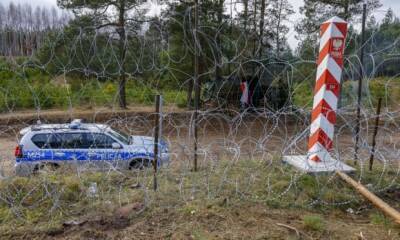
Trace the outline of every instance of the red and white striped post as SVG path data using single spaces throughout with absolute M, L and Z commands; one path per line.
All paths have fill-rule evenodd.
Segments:
M 336 122 L 336 116 L 337 104 L 339 96 L 341 76 L 343 67 L 343 53 L 347 29 L 347 23 L 343 20 L 337 17 L 333 17 L 321 25 L 319 54 L 316 81 L 314 93 L 314 99 L 311 117 L 311 130 L 308 145 L 308 152 L 310 160 L 318 162 L 324 161 L 330 158 L 329 152 L 331 151 L 334 134 L 334 125 Z
M 307 171 L 330 171 L 338 169 L 347 170 L 353 170 L 348 166 L 335 160 L 331 157 L 330 153 L 332 149 L 334 133 L 334 126 L 336 122 L 336 114 L 337 106 L 340 90 L 340 84 L 343 66 L 343 55 L 346 35 L 347 33 L 347 22 L 338 17 L 333 17 L 321 25 L 320 36 L 320 43 L 316 81 L 314 92 L 314 98 L 311 119 L 310 135 L 308 143 L 308 156 L 285 156 L 283 160 Z

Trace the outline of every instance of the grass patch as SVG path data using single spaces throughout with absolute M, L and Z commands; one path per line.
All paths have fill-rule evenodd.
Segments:
M 400 78 L 382 77 L 372 79 L 368 79 L 368 82 L 363 83 L 364 87 L 363 106 L 375 109 L 379 98 L 383 98 L 383 106 L 389 107 L 391 109 L 398 109 L 400 100 Z M 293 104 L 297 107 L 310 109 L 312 105 L 313 92 L 313 85 L 306 81 L 304 81 L 297 84 L 293 87 Z M 344 106 L 356 104 L 357 98 L 356 99 L 358 86 L 357 81 L 344 81 L 342 85 L 341 94 L 341 105 Z
M 304 228 L 309 230 L 321 232 L 325 230 L 326 225 L 322 217 L 318 215 L 305 215 L 302 220 L 303 222 Z
M 380 212 L 374 212 L 369 215 L 369 216 L 371 223 L 376 225 L 383 226 L 387 229 L 394 227 L 393 222 L 387 217 L 382 213 Z
M 57 108 L 64 109 L 70 106 L 90 107 L 101 106 L 111 107 L 118 105 L 117 93 L 118 91 L 118 86 L 116 81 L 91 78 L 77 78 L 72 76 L 68 77 L 60 76 L 52 78 L 45 72 L 36 69 L 26 68 L 23 72 L 11 71 L 12 68 L 0 68 L 0 106 L 0 112 L 14 111 L 21 109 L 44 109 Z M 166 87 L 157 91 L 155 87 L 145 81 L 140 80 L 141 84 L 136 79 L 128 79 L 126 86 L 126 96 L 128 104 L 133 105 L 152 105 L 154 102 L 154 96 L 158 93 L 163 94 L 165 105 L 175 105 L 179 107 L 186 107 L 186 94 L 185 92 Z
M 308 81 L 304 81 L 300 83 L 295 85 L 293 89 L 293 104 L 297 107 L 302 108 L 306 108 L 310 109 L 312 107 L 313 93 L 312 95 L 313 86 L 310 85 Z

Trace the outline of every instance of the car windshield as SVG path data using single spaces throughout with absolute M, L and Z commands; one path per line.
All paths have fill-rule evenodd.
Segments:
M 117 139 L 123 143 L 127 145 L 130 143 L 130 139 L 128 135 L 122 132 L 120 132 L 110 128 L 107 132 L 108 133 L 112 136 Z

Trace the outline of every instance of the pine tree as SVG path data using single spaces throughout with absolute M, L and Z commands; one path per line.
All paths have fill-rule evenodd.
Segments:
M 313 38 L 317 38 L 316 37 L 318 33 L 320 24 L 324 21 L 328 19 L 333 16 L 338 16 L 351 23 L 351 22 L 358 21 L 362 14 L 363 4 L 366 3 L 368 13 L 371 14 L 373 10 L 380 7 L 381 5 L 379 0 L 342 0 L 338 1 L 326 0 L 304 0 L 304 5 L 300 8 L 300 12 L 305 16 L 299 22 L 296 26 L 296 30 L 300 39 L 305 36 L 314 35 Z
M 392 23 L 393 23 L 394 19 L 394 14 L 392 9 L 390 8 L 389 8 L 385 15 L 384 19 L 382 21 L 382 26 L 389 25 Z
M 126 68 L 125 64 L 126 56 L 126 38 L 127 40 L 126 31 L 126 27 L 130 24 L 138 22 L 137 15 L 140 15 L 144 13 L 140 13 L 135 16 L 131 13 L 143 2 L 139 0 L 116 0 L 112 1 L 106 0 L 88 0 L 84 1 L 80 0 L 57 0 L 57 4 L 61 7 L 67 9 L 71 9 L 77 17 L 84 15 L 91 16 L 101 23 L 96 27 L 99 29 L 109 27 L 114 27 L 119 37 L 119 41 L 118 46 L 119 50 L 119 63 L 120 67 L 119 71 L 118 94 L 119 105 L 122 109 L 127 107 L 126 98 Z
M 282 47 L 286 42 L 286 36 L 289 32 L 289 28 L 286 24 L 289 19 L 289 16 L 293 14 L 294 12 L 292 5 L 286 0 L 271 0 L 271 4 L 269 9 L 268 14 L 270 20 L 268 25 L 271 30 L 274 40 L 274 45 L 277 59 L 281 56 L 279 55 L 283 51 Z

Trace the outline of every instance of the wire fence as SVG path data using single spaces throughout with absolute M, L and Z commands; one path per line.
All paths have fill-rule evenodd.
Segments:
M 201 23 L 197 33 L 200 58 L 201 106 L 197 117 L 188 98 L 192 98 L 193 80 L 194 30 L 192 26 L 193 10 L 190 6 L 167 21 L 161 17 L 148 21 L 140 31 L 134 26 L 127 26 L 125 38 L 120 46 L 120 34 L 113 28 L 100 29 L 96 26 L 70 26 L 50 33 L 41 50 L 31 56 L 19 57 L 4 56 L 0 70 L 4 72 L 0 93 L 2 115 L 0 119 L 0 204 L 7 212 L 5 220 L 33 221 L 77 214 L 78 203 L 85 202 L 90 206 L 85 211 L 123 206 L 129 203 L 138 203 L 136 214 L 154 206 L 171 207 L 202 199 L 221 199 L 225 202 L 243 200 L 255 202 L 266 202 L 272 206 L 331 207 L 351 208 L 362 200 L 336 178 L 334 173 L 310 176 L 282 163 L 282 156 L 290 154 L 306 154 L 310 127 L 310 108 L 316 68 L 314 59 L 270 57 L 272 50 L 255 40 L 248 30 L 233 27 L 229 34 L 224 31 L 225 25 L 209 26 Z M 400 84 L 396 74 L 377 80 L 382 65 L 398 61 L 398 37 L 383 49 L 373 45 L 381 36 L 372 30 L 368 42 L 362 105 L 358 160 L 354 163 L 356 83 L 359 65 L 359 46 L 353 44 L 358 34 L 348 36 L 341 98 L 337 118 L 332 156 L 355 167 L 354 178 L 378 194 L 399 188 L 400 118 L 398 99 Z M 27 178 L 15 177 L 15 164 L 14 149 L 21 139 L 20 129 L 38 123 L 66 123 L 75 118 L 83 118 L 85 122 L 104 123 L 129 135 L 154 136 L 154 97 L 158 92 L 167 101 L 164 106 L 161 137 L 169 144 L 170 163 L 157 169 L 158 190 L 153 190 L 153 168 L 135 169 L 120 169 L 112 167 L 99 171 L 70 164 L 56 170 L 45 169 Z M 375 119 L 375 109 L 379 96 L 383 99 L 374 155 L 375 161 L 372 172 L 368 170 Z M 240 82 L 247 81 L 252 89 L 252 103 L 245 107 L 240 104 Z M 125 74 L 128 109 L 118 109 L 121 78 Z M 198 170 L 194 172 L 194 157 L 197 153 Z M 126 56 L 121 59 L 121 45 Z M 31 210 L 41 208 L 40 214 Z M 197 141 L 193 135 L 197 127 Z M 170 31 L 168 24 L 177 28 Z

